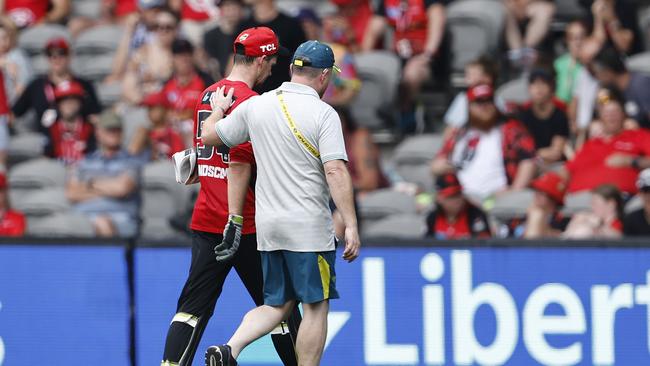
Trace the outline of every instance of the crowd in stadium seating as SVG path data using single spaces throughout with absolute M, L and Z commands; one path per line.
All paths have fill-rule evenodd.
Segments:
M 610 238 L 650 234 L 650 5 L 638 0 L 51 0 L 6 0 L 0 2 L 0 150 L 0 235 L 88 235 L 79 226 L 93 227 L 90 235 L 158 238 L 183 235 L 196 189 L 176 186 L 173 181 L 169 159 L 173 153 L 192 145 L 194 108 L 203 90 L 230 70 L 233 38 L 244 28 L 267 25 L 277 33 L 283 46 L 292 51 L 305 40 L 316 38 L 331 45 L 341 70 L 323 97 L 341 116 L 363 229 L 369 236 L 401 231 L 400 236 L 445 239 L 502 237 L 533 238 Z M 288 59 L 283 58 L 259 91 L 269 91 L 288 79 Z M 47 195 L 67 198 L 54 205 L 36 191 L 59 192 Z

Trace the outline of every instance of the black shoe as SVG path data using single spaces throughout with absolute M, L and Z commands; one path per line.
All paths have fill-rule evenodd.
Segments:
M 208 348 L 205 354 L 205 366 L 237 366 L 237 362 L 232 356 L 231 349 L 229 345 L 220 345 L 218 346 L 212 346 Z

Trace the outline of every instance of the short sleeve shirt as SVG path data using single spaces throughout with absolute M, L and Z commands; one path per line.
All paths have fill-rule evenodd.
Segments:
M 552 139 L 556 136 L 568 138 L 569 134 L 568 119 L 565 112 L 556 107 L 551 115 L 545 119 L 541 119 L 534 114 L 532 108 L 528 106 L 519 114 L 519 119 L 526 127 L 535 141 L 535 145 L 537 149 L 549 147 L 552 143 Z
M 247 101 L 216 125 L 217 133 L 225 144 L 231 146 L 250 140 L 257 160 L 256 214 L 258 249 L 262 251 L 283 250 L 306 252 L 334 250 L 334 234 L 329 204 L 330 197 L 323 164 L 332 160 L 348 160 L 339 116 L 332 107 L 321 101 L 315 90 L 305 85 L 286 82 L 279 89 L 288 112 L 301 134 L 320 154 L 320 159 L 313 156 L 291 131 L 276 91 L 271 91 Z

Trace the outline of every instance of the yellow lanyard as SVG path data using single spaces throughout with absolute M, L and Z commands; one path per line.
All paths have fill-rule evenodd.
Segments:
M 311 155 L 320 160 L 320 154 L 317 148 L 312 145 L 302 134 L 298 129 L 294 121 L 289 113 L 287 106 L 285 102 L 281 91 L 277 89 L 276 95 L 280 103 L 281 108 L 286 118 L 286 120 L 291 130 L 295 137 Z

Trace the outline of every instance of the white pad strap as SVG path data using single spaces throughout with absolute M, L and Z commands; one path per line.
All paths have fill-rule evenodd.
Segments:
M 172 324 L 174 322 L 179 322 L 184 323 L 192 327 L 193 328 L 195 328 L 198 322 L 198 317 L 192 315 L 187 313 L 176 313 L 172 320 Z

